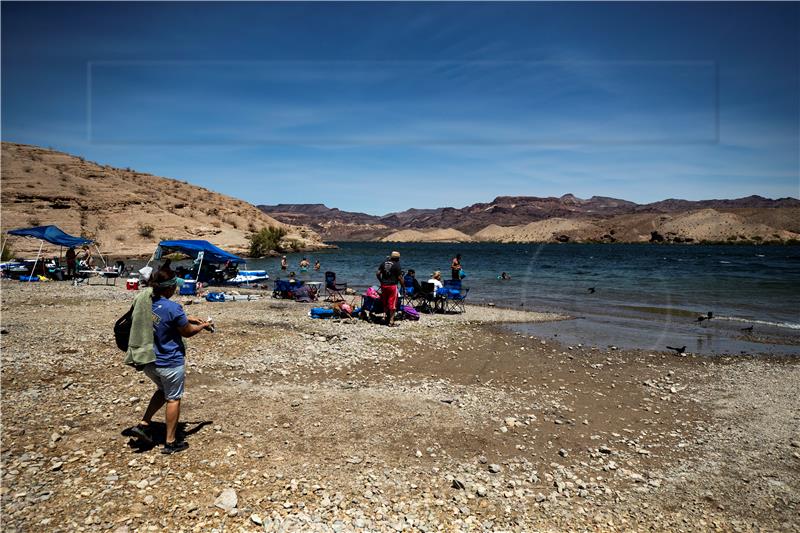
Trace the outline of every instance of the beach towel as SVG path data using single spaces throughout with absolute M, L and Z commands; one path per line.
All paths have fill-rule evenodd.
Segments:
M 312 308 L 309 312 L 309 316 L 313 319 L 321 319 L 332 318 L 334 315 L 334 310 L 330 308 L 320 307 Z
M 126 356 L 124 364 L 134 366 L 138 369 L 149 363 L 154 362 L 156 358 L 154 350 L 154 340 L 152 302 L 152 288 L 146 288 L 135 297 L 132 308 L 131 327 Z

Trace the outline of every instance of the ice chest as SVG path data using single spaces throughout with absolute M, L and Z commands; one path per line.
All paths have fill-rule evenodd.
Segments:
M 183 285 L 180 287 L 179 292 L 180 295 L 196 295 L 196 280 L 185 280 Z
M 135 278 L 128 278 L 126 281 L 126 289 L 129 290 L 138 290 L 139 288 L 139 279 Z

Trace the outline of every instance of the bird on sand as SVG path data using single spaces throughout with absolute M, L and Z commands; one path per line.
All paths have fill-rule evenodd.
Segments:
M 740 332 L 741 331 L 749 333 L 753 331 L 753 325 L 748 326 L 750 327 L 741 328 Z
M 677 354 L 684 354 L 686 349 L 686 346 L 679 347 L 679 348 L 668 346 L 665 348 L 676 351 Z
M 596 293 L 595 292 L 595 288 L 593 287 L 591 287 L 587 289 L 590 294 Z
M 706 320 L 711 320 L 713 317 L 713 313 L 710 311 L 708 311 L 706 316 L 698 316 L 696 320 L 698 322 L 702 322 Z

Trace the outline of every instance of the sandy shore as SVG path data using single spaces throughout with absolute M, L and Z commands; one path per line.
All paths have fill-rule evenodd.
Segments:
M 136 445 L 124 432 L 139 419 L 153 388 L 144 376 L 124 366 L 111 334 L 112 322 L 128 308 L 133 295 L 118 287 L 73 287 L 67 283 L 24 284 L 2 280 L 2 531 L 578 531 L 800 530 L 800 367 L 797 359 L 680 357 L 659 352 L 588 349 L 510 333 L 501 323 L 556 319 L 555 315 L 471 306 L 464 315 L 430 317 L 392 329 L 357 321 L 309 320 L 306 305 L 270 299 L 213 304 L 195 299 L 186 311 L 215 318 L 219 331 L 189 340 L 187 391 L 181 416 L 190 450 L 170 457 Z M 237 503 L 230 512 L 214 506 L 224 489 L 235 491 Z

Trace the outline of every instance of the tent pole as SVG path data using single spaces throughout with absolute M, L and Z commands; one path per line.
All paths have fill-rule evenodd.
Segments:
M 40 240 L 40 246 L 31 274 L 31 276 L 35 275 L 35 270 L 43 247 L 44 241 L 45 240 Z
M 2 258 L 7 240 L 8 237 L 6 235 L 6 238 L 2 240 L 2 246 L 0 249 L 0 258 Z
M 107 263 L 104 258 L 102 253 L 96 243 L 94 243 L 95 247 L 103 262 L 105 267 L 107 268 Z
M 204 254 L 203 254 L 200 259 L 197 272 L 195 279 L 198 283 L 199 281 L 199 276 L 204 258 Z

